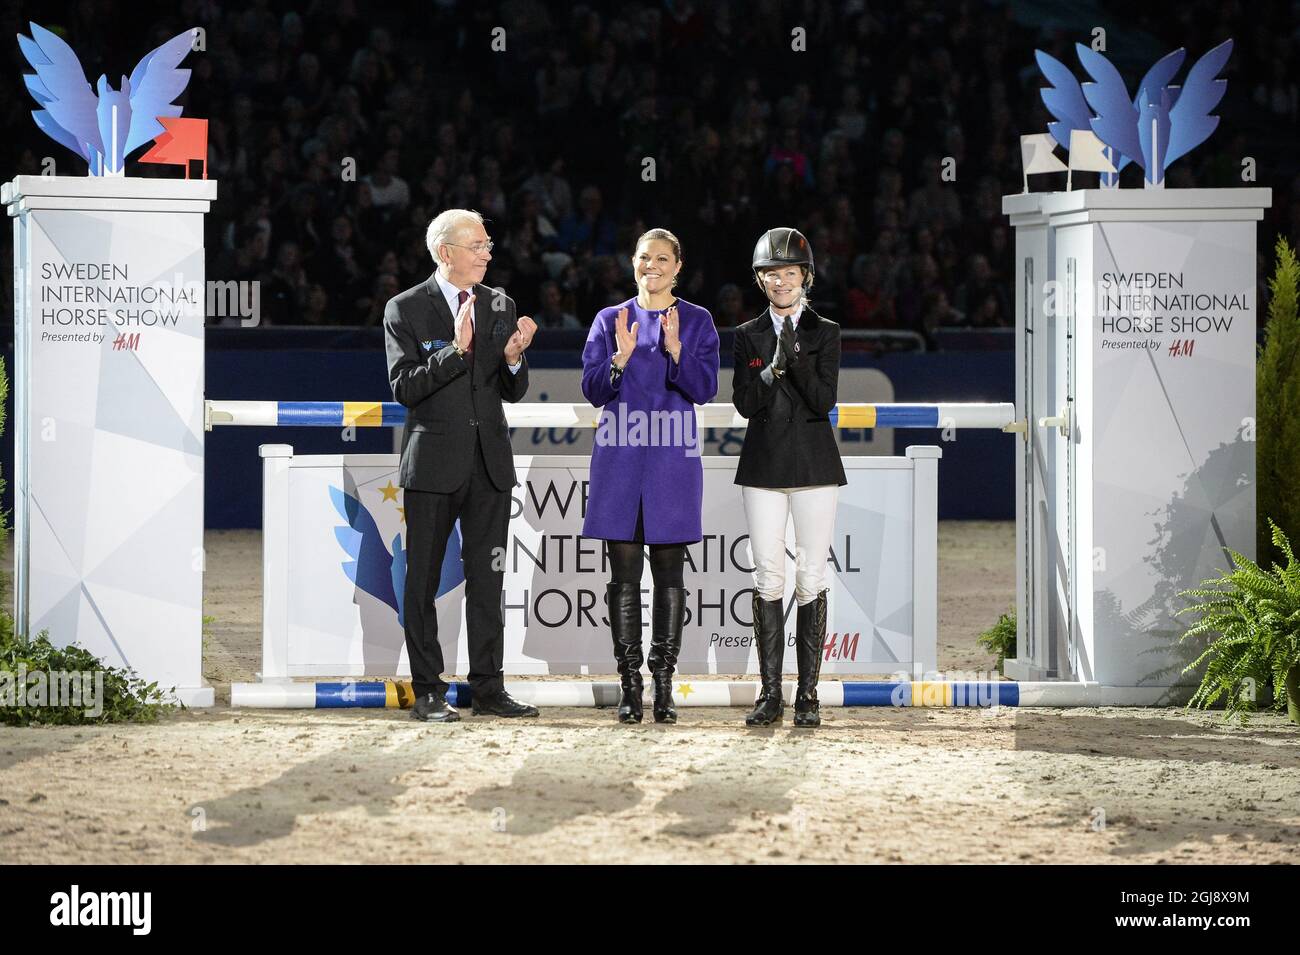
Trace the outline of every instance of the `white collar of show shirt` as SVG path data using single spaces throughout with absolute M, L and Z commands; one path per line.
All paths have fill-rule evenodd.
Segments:
M 787 316 L 777 316 L 769 307 L 769 314 L 772 319 L 774 329 L 779 337 L 782 325 L 787 317 L 792 320 L 792 324 L 797 325 L 801 315 L 803 306 L 800 304 L 793 313 Z

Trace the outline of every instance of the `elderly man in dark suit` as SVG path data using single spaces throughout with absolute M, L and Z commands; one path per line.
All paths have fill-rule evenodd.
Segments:
M 512 699 L 503 684 L 502 554 L 506 545 L 511 492 L 517 480 L 502 401 L 519 402 L 528 389 L 528 370 L 524 355 L 538 328 L 528 316 L 516 317 L 515 302 L 503 293 L 481 284 L 493 247 L 478 212 L 447 209 L 430 222 L 426 243 L 437 268 L 428 280 L 395 296 L 385 306 L 384 325 L 389 378 L 394 398 L 408 409 L 398 482 L 404 489 L 407 565 L 403 607 L 406 643 L 416 698 L 411 717 L 424 721 L 458 721 L 459 713 L 447 703 L 435 599 L 448 538 L 458 517 L 461 525 L 473 713 L 512 717 L 537 716 L 537 708 Z

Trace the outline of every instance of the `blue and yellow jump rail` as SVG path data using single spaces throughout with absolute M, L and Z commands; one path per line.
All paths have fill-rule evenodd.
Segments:
M 1023 684 L 1007 681 L 823 681 L 818 689 L 821 704 L 832 707 L 982 707 L 1022 705 Z M 231 705 L 258 708 L 409 708 L 415 699 L 410 682 L 397 680 L 361 680 L 337 682 L 239 683 L 232 685 Z M 518 699 L 540 706 L 591 708 L 617 705 L 620 694 L 619 683 L 594 681 L 512 681 L 508 690 Z M 674 697 L 678 706 L 727 707 L 752 706 L 760 687 L 756 681 L 684 680 L 674 682 Z M 453 706 L 468 707 L 473 700 L 470 684 L 456 681 L 449 686 L 448 700 Z M 794 684 L 786 684 L 786 699 L 794 700 Z
M 205 426 L 209 431 L 214 426 L 292 427 L 401 427 L 406 421 L 406 408 L 397 402 L 323 401 L 211 401 L 205 403 Z M 1013 403 L 840 403 L 830 411 L 830 422 L 837 428 L 934 428 L 1023 430 L 1023 423 L 1017 423 Z M 536 402 L 504 405 L 507 425 L 517 428 L 597 428 L 602 410 L 586 404 Z M 744 428 L 748 421 L 729 403 L 719 402 L 696 407 L 699 428 Z

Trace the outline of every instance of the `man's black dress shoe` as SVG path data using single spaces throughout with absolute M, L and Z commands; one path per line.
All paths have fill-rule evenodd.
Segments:
M 484 696 L 474 692 L 472 699 L 472 714 L 477 715 L 490 715 L 504 717 L 536 717 L 540 714 L 537 707 L 523 703 L 515 699 L 503 689 L 495 693 Z
M 453 722 L 461 720 L 459 712 L 449 704 L 443 694 L 434 692 L 417 697 L 412 708 L 411 719 L 429 722 Z

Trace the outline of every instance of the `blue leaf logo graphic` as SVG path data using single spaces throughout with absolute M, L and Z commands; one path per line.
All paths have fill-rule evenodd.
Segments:
M 447 543 L 447 547 L 441 569 L 439 583 L 436 596 L 440 597 L 461 585 L 465 580 L 461 555 L 461 522 L 457 520 Z
M 340 564 L 348 578 L 361 590 L 381 600 L 397 613 L 399 624 L 404 626 L 403 601 L 407 567 L 407 553 L 400 533 L 393 536 L 390 547 L 386 547 L 374 517 L 357 498 L 331 485 L 329 491 L 334 508 L 348 524 L 334 527 L 335 537 L 349 559 Z M 449 538 L 441 568 L 435 600 L 464 583 L 463 565 L 461 559 L 461 532 L 458 520 Z
M 335 537 L 350 559 L 341 564 L 349 579 L 361 590 L 381 600 L 401 615 L 400 587 L 398 581 L 404 581 L 405 556 L 402 552 L 402 576 L 394 573 L 394 557 L 385 546 L 373 516 L 357 499 L 334 486 L 329 486 L 329 492 L 336 510 L 347 522 L 347 526 L 335 526 Z M 396 544 L 400 545 L 400 535 Z

